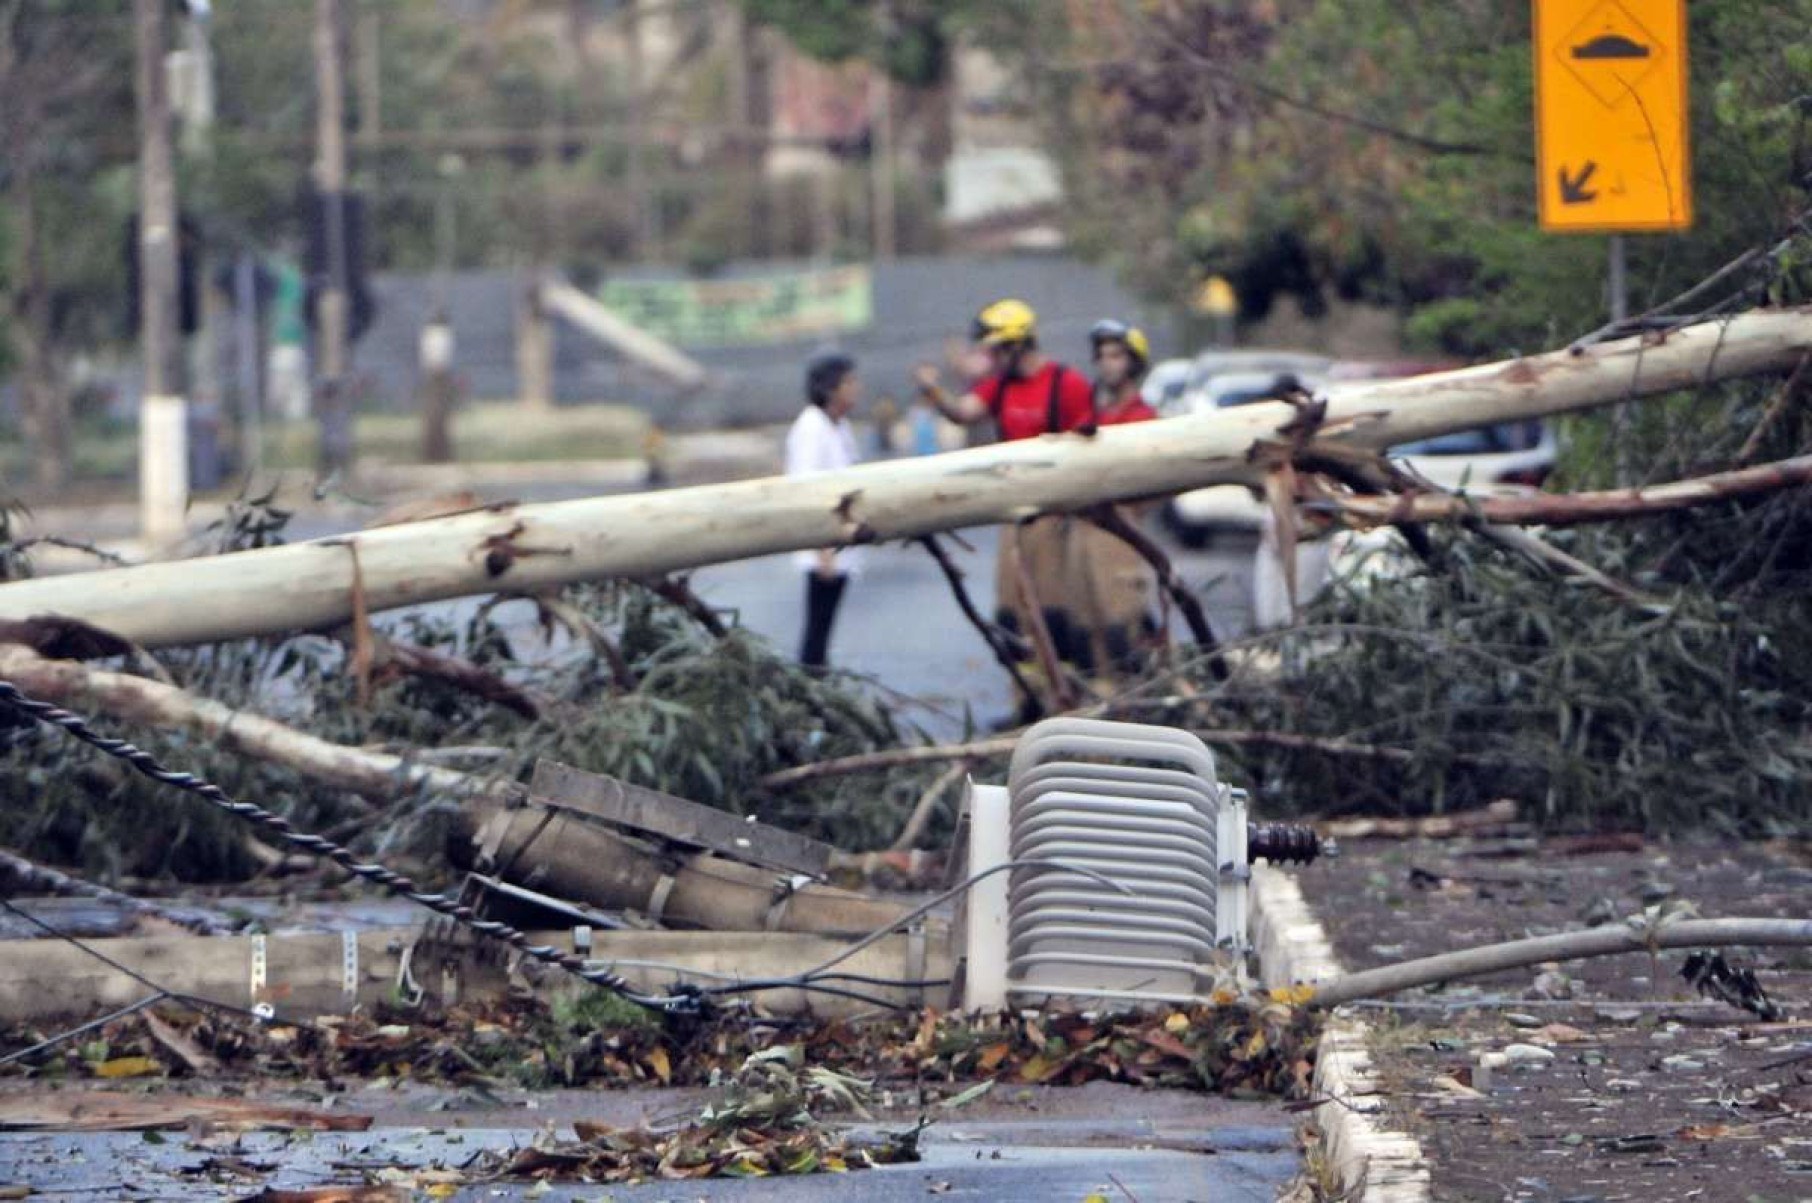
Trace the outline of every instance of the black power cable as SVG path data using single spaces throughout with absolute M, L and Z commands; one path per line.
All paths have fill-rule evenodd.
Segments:
M 532 959 L 558 967 L 594 985 L 613 991 L 627 1000 L 652 1010 L 675 1014 L 697 1014 L 703 1007 L 698 991 L 686 986 L 662 997 L 633 992 L 622 977 L 587 963 L 583 958 L 550 945 L 533 943 L 525 932 L 501 921 L 480 918 L 470 907 L 438 893 L 422 890 L 412 879 L 377 863 L 361 862 L 352 851 L 315 834 L 299 831 L 285 818 L 254 804 L 235 800 L 220 787 L 190 773 L 168 769 L 147 752 L 126 741 L 104 736 L 93 730 L 83 718 L 58 706 L 29 697 L 10 681 L 0 680 L 0 700 L 39 722 L 59 727 L 80 741 L 125 762 L 150 779 L 195 795 L 231 815 L 264 828 L 294 849 L 331 862 L 351 874 L 449 918 L 479 934 L 506 943 Z

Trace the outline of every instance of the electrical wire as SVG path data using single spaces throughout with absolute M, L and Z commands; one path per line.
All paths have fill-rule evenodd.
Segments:
M 645 995 L 632 990 L 621 976 L 557 946 L 532 943 L 525 932 L 501 921 L 481 918 L 470 906 L 440 894 L 422 890 L 413 880 L 380 864 L 360 862 L 350 850 L 316 834 L 298 831 L 288 820 L 257 805 L 236 800 L 217 785 L 191 773 L 170 769 L 130 742 L 98 734 L 80 715 L 25 694 L 14 683 L 0 678 L 0 701 L 43 724 L 59 727 L 73 737 L 127 764 L 153 780 L 198 796 L 236 818 L 262 826 L 295 849 L 333 863 L 345 871 L 448 918 L 477 933 L 503 942 L 538 962 L 550 964 L 646 1008 L 669 1014 L 697 1014 L 707 996 L 746 993 L 759 989 L 792 988 L 898 1009 L 902 1004 L 843 987 L 821 983 L 845 978 L 824 972 L 993 873 L 1023 862 L 1010 862 L 975 877 L 858 941 L 842 954 L 805 973 L 780 979 L 772 986 L 739 983 L 717 987 L 677 986 L 667 995 Z M 154 989 L 162 988 L 93 950 L 84 950 Z M 21 916 L 80 947 L 86 947 L 20 911 Z
M 41 723 L 58 727 L 77 739 L 127 764 L 154 781 L 194 794 L 236 818 L 259 825 L 296 850 L 331 862 L 345 871 L 448 918 L 477 933 L 509 945 L 530 958 L 564 970 L 646 1008 L 666 1013 L 695 1013 L 701 1001 L 694 989 L 658 997 L 633 992 L 620 976 L 587 965 L 581 957 L 552 945 L 536 944 L 523 931 L 501 921 L 481 918 L 471 907 L 438 893 L 423 890 L 410 878 L 378 863 L 361 862 L 350 850 L 319 835 L 297 830 L 287 819 L 255 804 L 236 800 L 217 785 L 190 773 L 168 769 L 149 753 L 128 742 L 98 734 L 80 715 L 27 695 L 13 683 L 0 678 L 0 701 Z
M 1053 868 L 1087 877 L 1127 895 L 1134 893 L 1129 887 L 1087 867 L 1047 858 L 1023 858 L 1006 861 L 983 870 L 935 896 L 898 919 L 876 930 L 822 963 L 797 975 L 741 982 L 731 986 L 705 988 L 705 993 L 715 995 L 748 993 L 772 989 L 795 988 L 799 989 L 816 988 L 813 983 L 852 975 L 833 975 L 826 972 L 902 927 L 924 916 L 937 907 L 971 889 L 982 881 L 998 873 L 1023 868 Z M 885 1003 L 897 1009 L 901 1004 Z

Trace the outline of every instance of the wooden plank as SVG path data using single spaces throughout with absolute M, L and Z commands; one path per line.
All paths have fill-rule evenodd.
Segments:
M 530 787 L 531 800 L 580 812 L 618 826 L 721 854 L 727 858 L 818 878 L 825 877 L 832 848 L 818 841 L 653 790 L 543 759 L 538 762 Z

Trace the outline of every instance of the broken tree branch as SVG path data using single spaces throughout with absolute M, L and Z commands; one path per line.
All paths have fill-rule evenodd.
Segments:
M 400 643 L 378 635 L 375 641 L 376 656 L 375 671 L 380 678 L 388 673 L 406 673 L 440 681 L 510 710 L 531 721 L 538 719 L 553 706 L 553 700 L 518 686 L 468 660 L 419 646 Z
M 551 624 L 557 621 L 577 637 L 583 639 L 608 666 L 617 689 L 623 693 L 634 692 L 638 686 L 638 680 L 629 662 L 609 635 L 579 607 L 561 597 L 537 594 L 530 597 L 536 606 L 545 632 L 551 632 Z
M 758 780 L 763 790 L 777 791 L 822 778 L 889 769 L 905 765 L 977 760 L 1010 755 L 1018 744 L 1017 734 L 960 744 L 909 747 L 870 752 L 806 764 L 772 773 Z M 1411 749 L 1277 731 L 1238 729 L 1196 729 L 1193 733 L 1209 744 L 1274 746 L 1316 752 L 1331 756 L 1374 759 L 1408 764 L 1419 756 Z M 1511 757 L 1468 753 L 1451 753 L 1450 762 L 1479 765 L 1521 765 L 1525 763 Z M 1095 714 L 1112 711 L 1104 705 L 1075 712 L 1081 714 Z
M 122 673 L 90 668 L 73 662 L 47 660 L 19 644 L 0 644 L 0 678 L 9 679 L 30 695 L 68 708 L 97 710 L 122 721 L 189 732 L 223 750 L 282 765 L 311 778 L 377 802 L 388 802 L 419 789 L 462 795 L 486 793 L 494 787 L 465 773 L 410 762 L 402 757 L 333 744 L 267 718 L 194 695 L 173 686 Z
M 1001 537 L 1009 539 L 1006 551 L 1008 562 L 1015 577 L 1022 602 L 1023 617 L 1033 649 L 1050 691 L 1050 704 L 1059 710 L 1068 710 L 1076 704 L 1075 691 L 1064 670 L 1044 615 L 1044 607 L 1021 549 L 1021 540 L 1016 535 L 1031 528 L 1028 520 L 1023 520 L 1010 532 L 1003 532 Z M 1035 693 L 1029 693 L 1028 698 L 1042 706 L 1046 700 Z
M 937 777 L 924 791 L 890 850 L 898 852 L 911 850 L 923 834 L 937 803 L 951 786 L 962 779 L 968 768 L 967 762 L 959 761 Z
M 688 580 L 682 576 L 672 577 L 654 577 L 641 580 L 642 585 L 686 613 L 715 638 L 722 639 L 728 635 L 728 629 L 716 612 L 691 589 Z
M 359 544 L 365 604 L 371 612 L 498 590 L 527 592 L 567 583 L 653 575 L 766 554 L 1014 521 L 1029 512 L 1070 511 L 1103 501 L 1144 498 L 1225 483 L 1259 485 L 1264 471 L 1247 456 L 1295 415 L 1286 403 L 1261 403 L 1197 415 L 1104 428 L 1092 436 L 1048 436 L 910 460 L 883 461 L 806 478 L 779 478 L 515 507 L 427 520 L 345 536 Z M 1775 309 L 1575 350 L 1352 388 L 1329 399 L 1319 441 L 1378 449 L 1459 430 L 1598 407 L 1736 377 L 1789 371 L 1812 346 L 1812 308 Z M 329 542 L 305 542 L 212 557 L 0 584 L 0 619 L 55 614 L 77 617 L 148 648 L 336 627 L 352 617 L 350 559 Z
M 1812 351 L 1803 356 L 1789 377 L 1776 393 L 1739 450 L 1733 462 L 1738 467 L 1748 464 L 1760 451 L 1762 443 L 1780 418 L 1800 394 L 1808 365 L 1812 363 Z
M 1421 493 L 1391 497 L 1327 497 L 1310 503 L 1314 509 L 1332 509 L 1354 524 L 1364 526 L 1383 525 L 1405 519 L 1423 522 L 1480 520 L 1499 526 L 1520 525 L 1562 526 L 1648 516 L 1812 483 L 1812 455 L 1652 486 L 1569 494 L 1533 494 L 1521 496 L 1473 496 L 1444 493 Z
M 1422 986 L 1502 972 L 1552 961 L 1564 961 L 1627 953 L 1650 953 L 1663 948 L 1746 946 L 1812 946 L 1812 919 L 1727 918 L 1708 920 L 1676 920 L 1641 926 L 1608 926 L 1507 942 L 1443 954 L 1349 974 L 1316 985 L 1312 1005 L 1329 1008 L 1357 1000 L 1382 997 Z
M 1196 643 L 1211 656 L 1208 664 L 1216 679 L 1226 680 L 1228 669 L 1218 653 L 1218 642 L 1199 600 L 1182 580 L 1168 557 L 1158 545 L 1111 504 L 1102 504 L 1086 510 L 1083 515 L 1098 527 L 1120 539 L 1137 552 L 1153 570 L 1161 586 L 1183 614 Z
M 946 579 L 962 612 L 981 635 L 1021 692 L 1029 698 L 1037 696 L 1019 666 L 1019 661 L 1030 655 L 1031 649 L 1022 638 L 985 618 L 976 607 L 963 581 L 963 574 L 934 534 L 926 534 L 917 540 L 931 555 Z

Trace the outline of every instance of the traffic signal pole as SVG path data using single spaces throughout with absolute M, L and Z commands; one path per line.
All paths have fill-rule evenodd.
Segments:
M 183 355 L 178 323 L 178 232 L 169 99 L 166 72 L 167 25 L 164 0 L 134 0 L 136 72 L 140 143 L 140 347 L 143 371 L 143 394 L 140 405 L 140 525 L 142 538 L 153 548 L 167 545 L 182 537 L 188 496 L 187 404 L 184 390 Z

